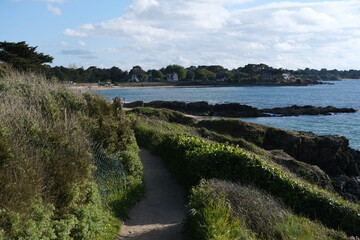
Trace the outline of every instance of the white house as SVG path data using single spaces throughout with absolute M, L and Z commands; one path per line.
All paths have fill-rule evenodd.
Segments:
M 285 80 L 288 80 L 292 78 L 292 77 L 291 73 L 283 73 L 282 76 Z
M 178 74 L 177 73 L 173 73 L 171 74 L 167 74 L 166 77 L 166 81 L 173 82 L 177 82 L 178 80 Z
M 131 76 L 128 80 L 128 82 L 139 82 L 139 80 L 135 74 L 131 75 Z

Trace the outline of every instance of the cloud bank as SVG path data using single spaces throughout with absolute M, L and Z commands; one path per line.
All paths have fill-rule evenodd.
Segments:
M 135 0 L 122 16 L 97 23 L 87 23 L 77 27 L 66 29 L 63 34 L 74 37 L 111 38 L 117 39 L 128 56 L 129 66 L 140 65 L 149 68 L 164 66 L 174 63 L 186 65 L 217 64 L 230 68 L 234 68 L 249 63 L 265 63 L 272 66 L 296 69 L 305 67 L 320 68 L 324 67 L 329 68 L 348 69 L 360 64 L 360 0 L 316 2 L 277 2 L 264 4 L 242 0 Z

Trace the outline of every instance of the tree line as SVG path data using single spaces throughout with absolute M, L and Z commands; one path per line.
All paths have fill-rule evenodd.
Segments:
M 55 77 L 62 82 L 85 83 L 109 83 L 114 84 L 127 82 L 132 79 L 142 82 L 158 82 L 167 81 L 170 75 L 177 74 L 177 81 L 218 82 L 243 83 L 287 83 L 295 82 L 300 83 L 306 81 L 330 80 L 349 79 L 360 79 L 360 70 L 331 70 L 323 69 L 319 70 L 306 68 L 307 69 L 290 70 L 279 68 L 274 68 L 264 64 L 248 64 L 243 67 L 230 70 L 218 65 L 185 67 L 178 65 L 171 65 L 158 69 L 143 70 L 140 66 L 135 66 L 129 71 L 121 69 L 115 66 L 108 68 L 99 68 L 95 66 L 91 66 L 86 69 L 82 67 L 78 68 L 73 66 L 68 67 L 60 66 L 51 67 L 47 64 L 52 62 L 53 57 L 35 51 L 37 47 L 31 47 L 23 41 L 18 43 L 6 42 L 0 42 L 0 62 L 6 63 L 10 65 L 14 68 L 23 71 L 31 71 L 42 72 L 49 78 Z

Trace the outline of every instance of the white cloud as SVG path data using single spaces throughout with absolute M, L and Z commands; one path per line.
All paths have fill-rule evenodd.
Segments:
M 158 6 L 159 4 L 160 3 L 156 0 L 134 0 L 134 2 L 130 7 L 131 10 L 134 11 L 139 12 L 143 12 L 147 10 L 149 8 L 154 6 Z
M 55 15 L 59 15 L 58 16 L 62 14 L 62 12 L 60 8 L 52 6 L 53 5 L 49 4 L 47 5 L 47 9 Z
M 86 46 L 86 43 L 84 41 L 80 40 L 79 39 L 78 44 L 81 46 Z
M 87 36 L 86 33 L 78 31 L 71 29 L 66 29 L 63 33 L 64 35 L 76 37 L 83 37 Z
M 262 62 L 277 67 L 295 68 L 310 67 L 320 67 L 335 68 L 339 66 L 360 66 L 360 59 L 356 56 L 360 55 L 360 0 L 317 2 L 274 2 L 249 8 L 242 4 L 247 0 L 134 0 L 132 4 L 122 16 L 97 23 L 88 23 L 64 31 L 65 35 L 77 37 L 90 37 L 113 38 L 118 40 L 126 51 L 130 65 L 142 64 L 151 67 L 159 67 L 174 62 L 185 65 L 198 64 L 219 64 L 229 68 L 250 63 L 258 63 Z M 106 46 L 107 49 L 119 49 L 113 46 Z M 114 51 L 115 56 L 119 51 Z
M 68 42 L 64 41 L 61 41 L 61 45 L 64 46 L 68 46 L 69 45 Z
M 89 30 L 94 30 L 94 26 L 91 24 L 85 24 L 81 26 L 82 29 Z

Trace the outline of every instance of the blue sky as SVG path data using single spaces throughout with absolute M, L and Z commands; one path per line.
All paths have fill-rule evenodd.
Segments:
M 0 0 L 0 41 L 8 41 L 12 42 L 25 41 L 32 46 L 38 46 L 38 50 L 54 57 L 53 65 L 74 66 L 86 68 L 90 66 L 107 67 L 117 66 L 123 69 L 129 69 L 136 64 L 146 69 L 158 68 L 173 64 L 179 64 L 184 66 L 199 65 L 221 65 L 231 69 L 250 63 L 264 63 L 272 66 L 293 69 L 301 68 L 360 69 L 360 0 L 330 1 L 316 1 L 312 0 L 296 1 L 234 0 L 108 0 L 104 1 L 86 0 Z

